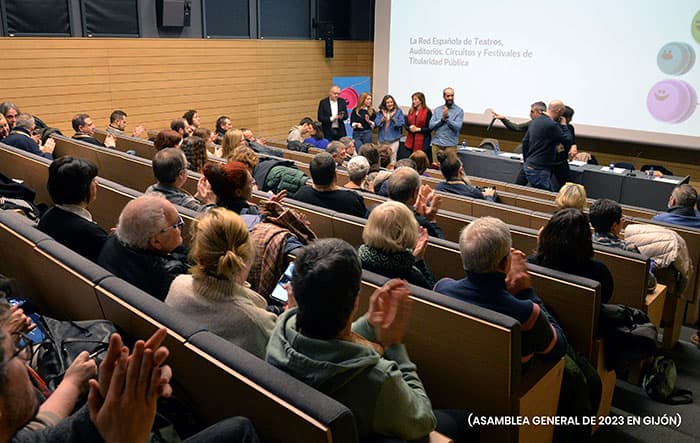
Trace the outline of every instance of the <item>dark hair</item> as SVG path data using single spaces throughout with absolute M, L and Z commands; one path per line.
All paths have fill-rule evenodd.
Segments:
M 573 119 L 574 113 L 574 109 L 567 105 L 566 104 L 563 112 L 562 115 L 567 121 L 571 121 Z
M 531 108 L 533 107 L 539 111 L 541 113 L 545 112 L 547 108 L 547 105 L 542 101 L 538 101 L 531 104 Z
M 379 163 L 380 167 L 387 168 L 391 163 L 391 158 L 392 154 L 391 147 L 387 144 L 381 144 L 377 149 L 378 153 Z
M 309 117 L 305 117 L 300 120 L 299 125 L 305 125 L 303 124 L 313 125 L 314 121 Z
M 331 238 L 316 240 L 301 250 L 297 257 L 292 279 L 293 292 L 298 305 L 297 316 L 297 327 L 302 334 L 314 338 L 326 340 L 335 338 L 346 326 L 349 318 L 352 314 L 360 287 L 362 271 L 360 261 L 354 248 L 344 240 Z
M 235 191 L 242 189 L 245 185 L 248 178 L 248 169 L 245 164 L 235 161 L 224 164 L 217 162 L 208 162 L 204 165 L 203 174 L 209 182 L 212 190 L 219 199 L 228 199 L 236 197 Z
M 195 110 L 189 110 L 184 113 L 182 118 L 184 118 L 191 126 L 193 123 L 193 118 L 196 113 L 197 115 L 197 111 Z
M 379 153 L 377 148 L 374 144 L 370 143 L 366 143 L 361 145 L 359 149 L 358 154 L 365 157 L 368 161 L 370 165 L 370 171 L 379 169 Z
M 183 118 L 179 118 L 171 121 L 170 128 L 172 130 L 176 132 L 179 132 L 179 130 L 184 130 L 186 126 L 187 121 Z
M 47 184 L 47 189 L 55 205 L 56 204 L 79 204 L 85 202 L 89 202 L 90 196 L 90 187 L 93 180 L 97 176 L 98 172 L 97 166 L 93 163 L 84 159 L 67 156 L 63 156 L 53 161 L 49 167 L 49 174 Z
M 184 152 L 189 164 L 189 169 L 196 172 L 200 172 L 207 160 L 207 152 L 205 139 L 194 135 L 183 140 L 180 149 Z
M 317 140 L 321 140 L 326 137 L 325 136 L 323 130 L 322 123 L 318 121 L 314 121 L 313 124 L 313 128 L 315 132 L 313 136 L 312 137 Z
M 175 131 L 171 130 L 165 130 L 158 132 L 153 143 L 156 150 L 160 150 L 166 148 L 172 147 L 176 147 L 182 140 L 182 136 Z
M 619 222 L 622 217 L 622 208 L 616 201 L 609 199 L 597 199 L 591 206 L 589 210 L 589 216 L 591 224 L 597 233 L 609 233 L 614 223 Z
M 226 132 L 222 129 L 222 125 L 223 125 L 225 120 L 229 120 L 231 119 L 227 116 L 221 115 L 223 116 L 218 117 L 216 121 L 216 126 L 215 131 L 218 132 Z
M 183 158 L 184 154 L 183 151 L 178 148 L 164 148 L 164 149 L 157 151 L 153 158 L 152 167 L 155 178 L 161 183 L 168 185 L 173 184 L 182 170 L 186 169 L 186 164 Z
M 110 123 L 114 123 L 115 121 L 124 119 L 127 115 L 124 111 L 120 110 L 116 110 L 111 113 L 110 118 Z
M 390 95 L 385 95 L 382 100 L 379 106 L 379 109 L 382 110 L 388 111 L 388 109 L 386 105 L 387 100 L 390 99 L 394 102 L 394 109 L 397 109 L 397 104 L 395 99 Z
M 78 114 L 73 117 L 72 122 L 72 127 L 75 132 L 80 132 L 80 127 L 85 125 L 85 120 L 90 117 L 89 116 L 88 114 L 82 113 L 83 114 Z
M 459 177 L 459 170 L 462 166 L 461 162 L 458 158 L 456 154 L 451 151 L 447 151 L 440 162 L 440 170 L 442 174 L 446 181 L 452 180 Z
M 578 209 L 568 208 L 556 211 L 540 233 L 535 261 L 540 265 L 574 274 L 579 274 L 587 261 L 593 257 L 592 239 L 589 221 L 585 214 Z
M 322 152 L 315 155 L 310 162 L 309 167 L 313 182 L 316 185 L 328 185 L 332 183 L 335 175 L 336 167 L 336 162 L 330 154 L 325 152 Z

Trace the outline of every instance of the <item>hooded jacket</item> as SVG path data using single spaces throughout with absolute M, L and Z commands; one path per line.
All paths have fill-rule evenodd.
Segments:
M 409 359 L 404 345 L 394 345 L 387 348 L 382 356 L 366 344 L 340 339 L 322 340 L 308 337 L 300 333 L 296 326 L 296 307 L 280 315 L 267 347 L 266 361 L 344 404 L 353 412 L 360 437 L 377 434 L 412 440 L 428 435 L 437 426 L 430 401 L 416 372 L 416 367 Z M 368 340 L 375 340 L 373 329 L 363 316 L 353 324 L 352 330 Z

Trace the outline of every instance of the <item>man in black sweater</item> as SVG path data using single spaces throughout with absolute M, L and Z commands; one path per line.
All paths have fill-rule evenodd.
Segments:
M 547 111 L 532 121 L 523 140 L 523 154 L 525 174 L 529 184 L 533 187 L 552 191 L 553 187 L 551 178 L 553 165 L 556 163 L 557 145 L 570 146 L 574 143 L 571 134 L 565 120 L 562 116 L 566 105 L 560 100 L 555 100 L 549 103 Z

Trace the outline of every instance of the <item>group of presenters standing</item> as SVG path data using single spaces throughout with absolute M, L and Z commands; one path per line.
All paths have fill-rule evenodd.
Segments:
M 433 164 L 439 162 L 437 152 L 456 149 L 464 118 L 464 112 L 455 102 L 454 88 L 448 87 L 443 90 L 443 104 L 432 110 L 427 107 L 425 95 L 421 92 L 413 93 L 407 115 L 400 109 L 392 95 L 385 95 L 376 111 L 373 106 L 373 97 L 368 91 L 361 94 L 355 108 L 348 112 L 347 103 L 340 95 L 340 88 L 335 84 L 330 90 L 328 97 L 321 100 L 318 109 L 318 118 L 328 139 L 337 140 L 346 135 L 345 121 L 349 119 L 356 148 L 372 142 L 374 129 L 378 134 L 378 142 L 391 147 L 391 163 L 396 163 L 398 149 L 403 130 L 406 130 L 405 148 L 410 152 L 423 151 Z M 574 129 L 570 122 L 574 112 L 560 100 L 553 100 L 546 108 L 544 102 L 536 102 L 531 110 L 530 120 L 516 130 L 526 132 L 522 145 L 523 162 L 522 181 L 518 183 L 556 192 L 569 178 L 568 160 L 571 153 L 576 151 Z M 494 118 L 509 123 L 504 117 L 494 113 Z M 532 114 L 536 104 L 538 112 Z
M 411 106 L 405 116 L 392 95 L 384 95 L 377 111 L 373 106 L 373 96 L 367 92 L 361 94 L 355 108 L 348 112 L 346 100 L 339 97 L 340 87 L 335 85 L 330 88 L 328 96 L 320 101 L 318 109 L 318 120 L 322 123 L 324 133 L 329 140 L 337 140 L 346 135 L 345 121 L 349 118 L 356 147 L 372 142 L 374 129 L 378 134 L 378 143 L 390 145 L 392 155 L 391 162 L 395 163 L 403 129 L 406 129 L 405 148 L 411 152 L 424 151 L 431 161 L 437 161 L 437 151 L 457 147 L 459 139 L 459 133 L 463 123 L 464 111 L 454 103 L 454 90 L 446 87 L 443 92 L 444 104 L 432 110 L 427 107 L 425 96 L 422 92 L 415 92 L 411 97 Z

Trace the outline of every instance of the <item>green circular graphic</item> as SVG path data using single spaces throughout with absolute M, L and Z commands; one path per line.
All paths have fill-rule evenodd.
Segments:
M 691 32 L 695 40 L 699 43 L 700 43 L 700 11 L 698 11 L 693 18 L 691 24 Z

